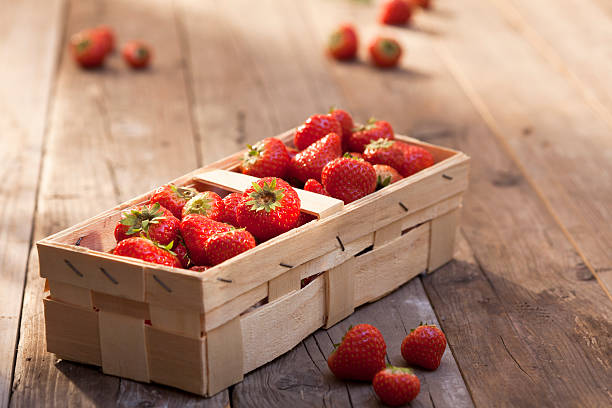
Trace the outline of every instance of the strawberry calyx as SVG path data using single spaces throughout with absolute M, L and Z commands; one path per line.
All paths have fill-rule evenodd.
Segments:
M 178 197 L 182 199 L 189 200 L 199 193 L 196 189 L 189 187 L 178 187 L 172 184 L 168 185 L 172 190 Z
M 342 157 L 360 161 L 364 161 L 364 159 L 351 154 L 350 152 L 345 152 Z
M 121 224 L 129 227 L 125 234 L 132 235 L 138 232 L 144 232 L 148 237 L 148 232 L 150 224 L 156 224 L 158 223 L 166 218 L 159 203 L 154 203 L 156 204 L 143 206 L 142 209 L 132 209 L 128 212 L 123 212 L 123 217 L 120 221 Z
M 413 372 L 410 368 L 406 367 L 400 367 L 387 364 L 385 370 L 391 373 L 392 374 L 413 374 Z
M 338 49 L 338 48 L 342 47 L 343 44 L 345 40 L 345 38 L 344 34 L 342 30 L 337 30 L 330 35 L 329 40 L 329 46 L 334 49 Z
M 247 145 L 247 152 L 243 156 L 243 163 L 252 165 L 252 164 L 256 163 L 258 159 L 262 156 L 265 150 L 265 146 L 262 140 L 252 145 Z
M 377 177 L 377 187 L 379 188 L 383 188 L 389 185 L 391 181 L 391 176 L 388 176 L 383 179 L 382 178 L 379 174 Z
M 396 141 L 384 138 L 380 138 L 376 140 L 369 143 L 366 147 L 366 149 L 371 149 L 375 150 L 382 149 L 386 149 L 392 147 L 395 142 Z
M 376 127 L 376 123 L 379 121 L 376 118 L 372 117 L 370 118 L 369 118 L 366 124 L 359 126 L 356 127 L 352 129 L 352 132 L 358 132 L 366 130 L 370 130 Z
M 394 41 L 387 39 L 381 39 L 377 44 L 377 48 L 380 50 L 383 55 L 390 57 L 395 57 L 400 51 L 398 44 Z
M 254 191 L 248 194 L 251 199 L 245 203 L 250 206 L 251 206 L 250 211 L 264 211 L 268 213 L 278 208 L 282 207 L 282 201 L 285 195 L 284 193 L 285 189 L 276 187 L 276 178 L 274 178 L 269 182 L 264 182 L 262 187 L 257 182 L 253 182 L 252 186 Z
M 173 255 L 177 255 L 172 249 L 174 242 L 175 241 L 172 241 L 166 245 L 163 245 L 155 241 L 152 240 L 150 241 L 154 244 L 153 245 L 170 253 Z
M 202 193 L 198 193 L 188 201 L 185 205 L 183 210 L 184 214 L 199 214 L 206 215 L 212 207 L 212 203 L 216 200 L 213 198 L 211 198 L 207 191 Z

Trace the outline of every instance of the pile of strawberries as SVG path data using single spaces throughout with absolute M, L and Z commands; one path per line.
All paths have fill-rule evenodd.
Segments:
M 76 63 L 83 68 L 89 69 L 101 67 L 104 63 L 106 57 L 114 51 L 115 45 L 115 35 L 112 29 L 106 25 L 102 25 L 97 27 L 80 31 L 72 35 L 69 42 L 69 46 L 73 57 Z M 121 51 L 123 59 L 131 68 L 140 69 L 147 67 L 152 57 L 152 52 L 150 47 L 146 44 L 140 41 L 133 40 L 125 43 Z
M 314 216 L 301 212 L 301 203 L 294 187 L 335 198 L 350 203 L 434 164 L 433 156 L 425 149 L 396 140 L 391 125 L 385 121 L 370 120 L 365 126 L 355 126 L 349 112 L 335 108 L 328 114 L 314 114 L 296 129 L 293 141 L 296 148 L 286 145 L 279 139 L 267 138 L 247 149 L 240 166 L 242 172 L 260 179 L 244 192 L 229 194 L 223 198 L 211 191 L 200 192 L 192 188 L 167 185 L 158 188 L 147 203 L 130 209 L 123 213 L 114 231 L 117 244 L 112 253 L 169 266 L 203 271 L 252 248 L 260 243 L 314 220 Z
M 386 0 L 381 5 L 378 20 L 381 24 L 401 26 L 409 23 L 415 10 L 419 7 L 425 9 L 431 8 L 431 0 Z M 346 23 L 341 25 L 330 35 L 327 47 L 327 51 L 330 56 L 338 60 L 352 60 L 356 58 L 358 49 L 358 36 L 355 27 L 351 24 Z M 368 50 L 372 63 L 376 66 L 382 68 L 391 68 L 397 66 L 402 54 L 402 47 L 396 39 L 385 36 L 377 36 L 369 43 Z
M 382 335 L 376 327 L 368 324 L 360 324 L 349 329 L 339 344 L 328 358 L 328 365 L 333 374 L 340 379 L 347 380 L 371 381 L 375 392 L 383 403 L 392 406 L 397 406 L 405 404 L 415 399 L 420 391 L 420 381 L 410 368 L 387 365 L 385 361 L 386 351 L 386 344 Z M 401 343 L 401 355 L 408 364 L 420 367 L 427 370 L 436 370 L 439 366 L 446 347 L 446 339 L 444 333 L 434 325 L 425 325 L 421 324 L 410 332 Z

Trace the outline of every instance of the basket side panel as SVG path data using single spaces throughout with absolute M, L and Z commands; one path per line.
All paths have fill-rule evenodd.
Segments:
M 101 366 L 102 362 L 99 339 L 98 320 L 98 314 L 91 309 L 70 305 L 47 298 L 44 302 L 47 350 L 58 355 L 58 357 L 74 361 Z
M 232 385 L 242 381 L 243 377 L 243 360 L 239 357 L 243 355 L 243 348 L 240 317 L 237 317 L 232 320 L 219 327 L 207 333 L 207 353 L 206 355 L 208 367 L 208 395 L 213 395 Z

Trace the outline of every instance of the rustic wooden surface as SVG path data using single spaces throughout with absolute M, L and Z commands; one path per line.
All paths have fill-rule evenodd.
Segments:
M 438 321 L 450 342 L 441 369 L 432 373 L 419 372 L 423 390 L 412 406 L 443 407 L 488 406 L 611 406 L 612 304 L 612 188 L 612 8 L 604 0 L 496 0 L 434 1 L 434 11 L 418 14 L 411 28 L 380 27 L 375 22 L 376 2 L 341 0 L 292 1 L 250 0 L 207 1 L 59 0 L 40 2 L 22 0 L 0 2 L 0 170 L 4 180 L 0 202 L 0 274 L 0 406 L 379 406 L 369 385 L 336 381 L 327 368 L 326 358 L 349 325 L 366 321 L 379 327 L 387 341 L 389 362 L 402 363 L 397 345 L 410 327 L 422 320 Z M 362 122 L 372 115 L 389 120 L 398 132 L 462 150 L 472 157 L 471 185 L 465 200 L 455 260 L 435 273 L 414 280 L 378 302 L 358 308 L 354 314 L 328 330 L 319 330 L 286 355 L 245 376 L 245 381 L 207 400 L 169 388 L 105 376 L 98 368 L 62 361 L 45 352 L 42 293 L 34 242 L 205 163 L 223 157 L 247 143 L 282 132 L 334 104 L 349 110 Z M 103 70 L 85 71 L 75 68 L 64 46 L 71 32 L 100 23 L 112 24 L 120 42 L 139 37 L 155 45 L 155 60 L 152 69 L 133 74 L 115 54 Z M 363 51 L 358 62 L 337 65 L 321 53 L 330 30 L 342 20 L 357 23 L 363 44 L 377 33 L 395 34 L 407 50 L 401 68 L 383 73 L 368 66 Z

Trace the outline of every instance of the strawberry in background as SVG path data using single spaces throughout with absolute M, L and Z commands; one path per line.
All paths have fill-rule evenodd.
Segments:
M 330 36 L 327 48 L 328 53 L 334 58 L 338 60 L 350 60 L 356 57 L 358 46 L 358 37 L 355 28 L 350 24 L 346 23 L 339 26 Z
M 108 54 L 114 51 L 115 45 L 115 36 L 113 30 L 109 26 L 105 25 L 101 25 L 93 29 L 95 35 L 99 37 L 100 41 L 104 44 L 105 50 L 105 54 Z
M 342 136 L 342 126 L 334 116 L 327 114 L 316 114 L 311 116 L 300 126 L 296 130 L 294 137 L 294 144 L 299 151 L 304 150 L 313 143 L 322 138 L 330 133 L 335 133 Z
M 354 122 L 351 116 L 347 111 L 333 107 L 330 110 L 329 115 L 333 116 L 341 124 L 342 130 L 342 150 L 343 152 L 347 151 L 348 147 L 348 140 L 354 128 Z
M 123 45 L 122 52 L 122 56 L 125 61 L 131 68 L 136 69 L 143 69 L 149 66 L 149 64 L 152 58 L 152 51 L 149 45 L 141 41 L 132 40 Z
M 392 68 L 397 66 L 402 54 L 402 47 L 395 39 L 388 37 L 384 37 L 378 36 L 372 40 L 368 48 L 371 59 L 375 66 L 382 68 Z
M 251 146 L 247 145 L 248 149 L 243 156 L 241 163 L 241 172 L 245 174 L 260 178 L 265 177 L 277 177 L 284 178 L 290 161 L 290 157 L 284 144 L 281 140 L 274 138 L 267 138 Z
M 83 30 L 71 36 L 69 46 L 75 62 L 82 67 L 87 69 L 100 67 L 104 64 L 105 56 L 106 58 L 108 43 L 94 30 Z
M 403 25 L 409 22 L 415 5 L 412 0 L 387 0 L 382 3 L 380 10 L 379 19 L 378 17 L 380 23 L 390 25 Z

